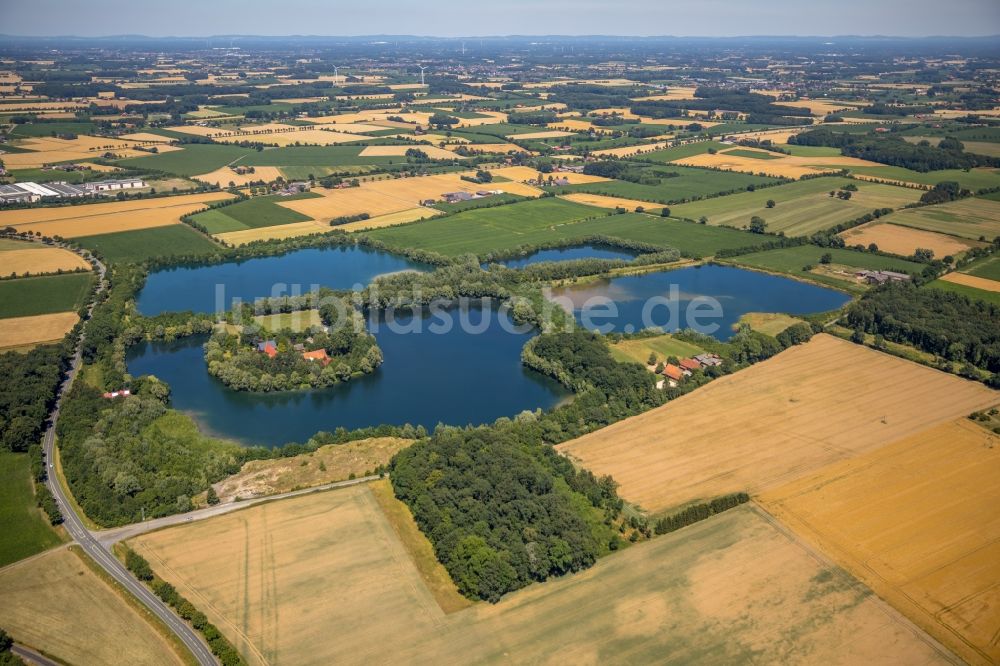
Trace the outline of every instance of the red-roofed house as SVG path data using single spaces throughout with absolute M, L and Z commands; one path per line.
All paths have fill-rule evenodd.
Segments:
M 325 349 L 321 349 L 313 351 L 308 351 L 301 353 L 304 360 L 311 361 L 320 361 L 324 366 L 328 365 L 331 361 Z
M 672 380 L 678 381 L 682 380 L 686 376 L 682 368 L 672 364 L 667 364 L 664 368 L 663 373 L 666 377 Z
M 690 358 L 686 358 L 684 359 L 680 359 L 679 362 L 680 367 L 689 371 L 700 369 L 701 365 L 698 361 Z

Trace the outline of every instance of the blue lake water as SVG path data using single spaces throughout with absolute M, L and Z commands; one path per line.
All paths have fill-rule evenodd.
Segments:
M 785 313 L 795 315 L 837 310 L 851 299 L 846 293 L 778 276 L 728 266 L 703 265 L 682 269 L 600 280 L 553 290 L 552 296 L 573 312 L 578 322 L 589 329 L 604 332 L 636 332 L 648 327 L 656 327 L 668 331 L 691 327 L 725 341 L 734 334 L 732 328 L 742 315 L 751 312 Z
M 231 391 L 206 372 L 202 346 L 207 336 L 197 336 L 168 343 L 143 343 L 128 350 L 128 371 L 134 375 L 152 374 L 171 385 L 173 407 L 190 414 L 205 433 L 250 444 L 271 446 L 293 441 L 303 442 L 320 430 L 410 423 L 431 429 L 440 422 L 455 425 L 488 423 L 502 416 L 513 416 L 524 409 L 549 408 L 570 394 L 560 384 L 520 365 L 520 349 L 534 333 L 510 332 L 513 326 L 506 314 L 494 311 L 484 326 L 480 307 L 450 308 L 456 323 L 449 332 L 432 332 L 429 327 L 440 323 L 438 316 L 426 313 L 398 315 L 391 319 L 395 332 L 383 316 L 369 324 L 384 354 L 384 364 L 374 373 L 331 388 L 304 392 L 261 394 Z M 478 333 L 466 332 L 458 323 L 458 315 L 484 330 Z M 400 332 L 420 325 L 421 332 Z
M 364 286 L 377 276 L 404 270 L 425 270 L 429 267 L 399 256 L 357 246 L 337 248 L 303 249 L 278 256 L 264 257 L 204 266 L 171 268 L 152 272 L 137 298 L 137 307 L 140 313 L 147 316 L 174 311 L 214 312 L 229 309 L 234 298 L 251 301 L 255 298 L 301 294 L 307 292 L 315 285 L 338 289 L 351 289 L 358 285 Z
M 580 259 L 619 259 L 629 261 L 636 257 L 637 253 L 608 246 L 594 245 L 589 244 L 564 248 L 543 250 L 524 256 L 496 262 L 511 268 L 517 269 L 537 263 L 553 261 L 560 261 Z

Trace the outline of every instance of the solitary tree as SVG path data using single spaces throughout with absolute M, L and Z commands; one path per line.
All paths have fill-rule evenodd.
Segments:
M 765 232 L 767 225 L 766 221 L 762 218 L 758 216 L 753 216 L 750 221 L 749 227 L 749 231 L 753 233 L 760 234 L 766 233 Z
M 766 208 L 770 209 L 775 207 L 776 203 L 773 199 L 769 199 L 766 203 Z

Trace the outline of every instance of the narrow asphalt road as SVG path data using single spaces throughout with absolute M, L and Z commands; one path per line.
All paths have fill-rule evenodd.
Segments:
M 90 532 L 91 536 L 106 549 L 110 549 L 114 544 L 148 532 L 167 527 L 202 520 L 266 502 L 365 483 L 380 478 L 376 475 L 373 475 L 277 494 L 211 506 L 181 514 L 176 514 L 110 529 Z
M 38 666 L 60 666 L 60 664 L 50 659 L 30 648 L 16 644 L 11 647 L 11 652 L 20 657 L 29 664 L 34 664 Z
M 116 558 L 92 536 L 74 510 L 57 479 L 54 466 L 55 432 L 63 398 L 79 370 L 82 361 L 81 344 L 78 343 L 66 378 L 58 388 L 57 397 L 43 441 L 45 457 L 48 467 L 47 485 L 54 496 L 64 517 L 64 526 L 70 535 L 92 559 L 120 584 L 144 604 L 174 632 L 202 666 L 213 666 L 218 663 L 201 637 L 143 584 L 130 574 Z M 94 298 L 88 308 L 88 319 L 93 310 L 96 299 L 106 287 L 106 267 L 95 259 L 94 264 L 98 272 L 99 284 Z

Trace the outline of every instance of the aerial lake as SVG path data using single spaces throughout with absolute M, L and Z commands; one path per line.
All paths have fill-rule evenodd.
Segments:
M 618 259 L 629 261 L 635 258 L 639 253 L 608 246 L 586 244 L 582 245 L 555 249 L 541 250 L 525 256 L 495 262 L 515 269 L 542 262 L 560 261 L 584 259 Z
M 299 250 L 278 256 L 270 256 L 203 266 L 170 268 L 151 273 L 137 298 L 137 308 L 141 314 L 148 316 L 175 311 L 213 312 L 229 309 L 233 299 L 239 298 L 246 302 L 257 298 L 307 293 L 315 285 L 337 289 L 349 289 L 367 284 L 380 275 L 406 270 L 425 270 L 429 267 L 399 256 L 359 246 Z
M 331 431 L 340 426 L 350 429 L 381 424 L 414 424 L 432 428 L 440 422 L 454 425 L 481 424 L 528 409 L 550 408 L 570 394 L 560 384 L 521 365 L 520 354 L 524 343 L 535 333 L 515 332 L 507 314 L 493 310 L 492 316 L 484 321 L 480 307 L 450 308 L 455 324 L 448 332 L 433 332 L 428 328 L 441 320 L 429 313 L 396 315 L 389 323 L 383 315 L 368 324 L 384 353 L 384 364 L 374 373 L 331 388 L 302 392 L 259 394 L 232 391 L 208 374 L 203 355 L 204 334 L 168 343 L 142 343 L 128 350 L 128 371 L 134 375 L 152 374 L 171 385 L 172 406 L 191 415 L 205 433 L 249 444 L 276 445 L 294 441 L 303 442 L 320 430 Z M 486 320 L 479 334 L 462 329 L 474 329 Z M 459 326 L 459 316 L 465 317 L 470 326 Z M 403 332 L 420 325 L 421 332 Z
M 806 314 L 838 309 L 851 299 L 846 293 L 778 276 L 728 266 L 704 265 L 674 270 L 599 280 L 553 290 L 551 296 L 572 311 L 578 322 L 589 329 L 604 332 L 636 332 L 648 327 L 655 327 L 670 331 L 691 327 L 724 341 L 733 335 L 732 327 L 742 315 L 751 312 Z

